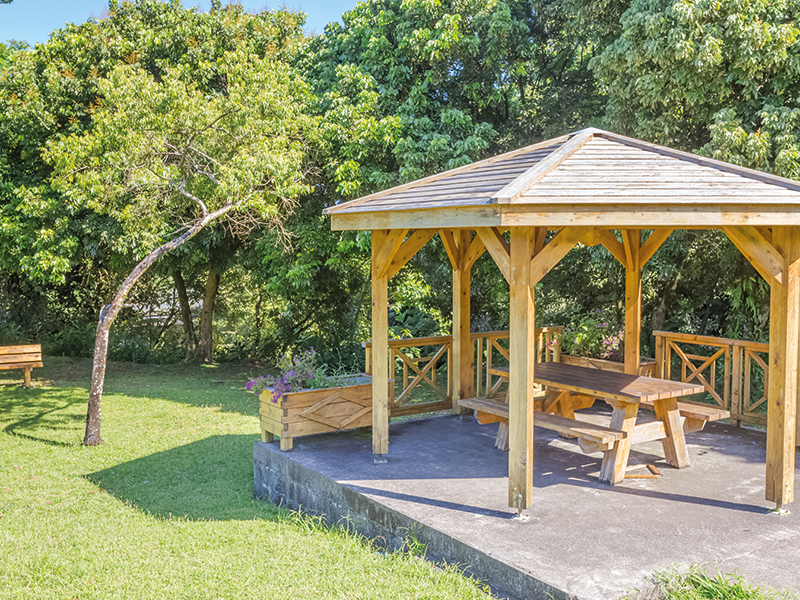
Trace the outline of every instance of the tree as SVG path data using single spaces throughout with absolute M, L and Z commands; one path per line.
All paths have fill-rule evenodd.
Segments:
M 41 158 L 49 141 L 89 130 L 102 95 L 99 83 L 118 65 L 136 64 L 158 78 L 164 68 L 181 65 L 199 88 L 210 93 L 218 90 L 216 63 L 225 52 L 239 51 L 290 62 L 302 40 L 303 14 L 281 10 L 250 14 L 240 6 L 213 2 L 209 12 L 182 8 L 179 0 L 139 0 L 123 2 L 111 0 L 107 17 L 57 29 L 46 42 L 26 51 L 19 42 L 0 49 L 0 177 L 0 279 L 19 282 L 15 289 L 25 290 L 25 303 L 36 308 L 37 320 L 23 319 L 16 323 L 27 338 L 35 337 L 50 350 L 75 352 L 84 346 L 90 351 L 92 335 L 75 340 L 74 331 L 83 331 L 141 256 L 133 250 L 141 244 L 126 237 L 126 231 L 113 213 L 96 211 L 87 202 L 78 206 L 65 200 L 52 184 L 52 167 Z M 205 278 L 192 255 L 198 246 L 190 245 L 191 253 L 180 252 L 188 290 L 196 289 L 196 279 Z
M 304 183 L 305 136 L 313 133 L 315 124 L 303 112 L 309 93 L 301 78 L 284 64 L 241 53 L 225 54 L 214 67 L 217 91 L 210 93 L 200 88 L 186 68 L 163 68 L 158 79 L 138 65 L 116 67 L 99 86 L 103 99 L 93 112 L 93 128 L 84 134 L 65 137 L 51 143 L 45 157 L 55 170 L 55 187 L 74 208 L 85 204 L 119 219 L 127 239 L 136 244 L 137 254 L 143 257 L 121 285 L 111 303 L 103 308 L 98 323 L 84 445 L 100 444 L 101 404 L 109 330 L 133 285 L 158 258 L 185 243 L 208 224 L 223 217 L 267 222 L 279 230 L 281 219 L 292 210 L 296 197 L 308 189 Z
M 725 160 L 769 170 L 784 146 L 796 144 L 784 136 L 798 133 L 797 107 L 800 100 L 800 6 L 792 0 L 741 2 L 710 2 L 706 0 L 634 0 L 623 15 L 621 35 L 591 64 L 609 93 L 607 122 L 616 130 L 666 145 L 689 150 L 702 149 Z M 766 140 L 778 145 L 771 149 Z

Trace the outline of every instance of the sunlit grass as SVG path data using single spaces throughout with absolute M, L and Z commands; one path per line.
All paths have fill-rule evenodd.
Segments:
M 699 565 L 694 564 L 687 568 L 676 566 L 655 573 L 649 580 L 645 589 L 632 592 L 624 596 L 621 600 L 789 600 L 795 597 L 790 592 L 764 589 L 751 585 L 742 577 L 736 574 L 724 574 L 706 569 Z
M 90 363 L 45 357 L 46 368 L 34 370 L 35 387 L 21 390 L 13 371 L 0 373 L 0 599 L 100 598 L 150 599 L 155 598 L 485 598 L 483 587 L 451 570 L 441 570 L 405 551 L 385 555 L 359 537 L 253 499 L 252 442 L 258 438 L 257 398 L 242 392 L 250 372 L 243 366 L 225 365 L 214 368 L 110 364 L 103 406 L 103 445 L 92 448 L 81 447 Z

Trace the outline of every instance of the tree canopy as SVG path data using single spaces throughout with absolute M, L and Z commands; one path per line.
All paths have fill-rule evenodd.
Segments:
M 713 3 L 706 0 L 366 0 L 312 38 L 302 33 L 304 15 L 284 10 L 251 13 L 215 0 L 209 10 L 184 9 L 177 0 L 110 1 L 107 17 L 64 27 L 33 49 L 15 41 L 0 48 L 0 340 L 39 339 L 52 352 L 90 354 L 97 316 L 138 262 L 203 218 L 231 202 L 241 204 L 148 269 L 131 291 L 108 349 L 113 358 L 140 360 L 210 359 L 212 336 L 218 357 L 273 360 L 288 349 L 314 346 L 328 363 L 361 361 L 359 342 L 369 337 L 369 236 L 358 232 L 332 232 L 322 211 L 326 206 L 591 125 L 800 180 L 800 33 L 797 0 Z M 726 238 L 715 232 L 676 231 L 648 265 L 643 284 L 645 327 L 762 339 L 765 332 L 767 287 Z M 571 324 L 601 308 L 612 322 L 621 319 L 622 270 L 603 249 L 579 247 L 543 281 L 536 315 L 542 324 Z M 392 329 L 397 336 L 446 333 L 450 326 L 450 273 L 445 251 L 435 239 L 392 280 Z M 506 326 L 508 289 L 488 257 L 476 262 L 472 289 L 473 327 L 492 329 Z

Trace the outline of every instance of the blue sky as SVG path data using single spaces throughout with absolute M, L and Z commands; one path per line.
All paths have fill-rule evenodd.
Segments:
M 63 26 L 68 22 L 82 23 L 91 17 L 100 17 L 107 6 L 107 0 L 13 0 L 12 4 L 0 4 L 0 42 L 14 39 L 26 41 L 31 45 L 46 41 L 52 31 Z M 328 22 L 340 19 L 342 13 L 353 8 L 358 0 L 285 0 L 286 6 L 293 10 L 301 10 L 307 14 L 306 30 L 321 33 Z M 282 5 L 277 3 L 271 4 L 264 0 L 241 0 L 240 4 L 250 11 L 257 11 Z M 184 6 L 199 6 L 206 11 L 210 6 L 210 0 L 181 0 Z M 223 0 L 223 4 L 228 4 L 227 0 Z

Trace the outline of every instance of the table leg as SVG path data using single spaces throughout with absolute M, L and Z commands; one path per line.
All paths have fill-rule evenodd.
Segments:
M 657 419 L 664 423 L 666 437 L 661 440 L 667 463 L 677 468 L 683 468 L 691 465 L 686 446 L 684 433 L 680 418 L 680 413 L 678 407 L 678 402 L 676 398 L 655 400 L 654 407 Z
M 609 450 L 605 451 L 599 477 L 600 481 L 612 485 L 620 483 L 624 480 L 630 451 L 631 436 L 636 423 L 638 412 L 638 403 L 629 403 L 617 401 L 609 401 L 613 408 L 610 427 L 627 433 L 626 437 L 620 440 Z

